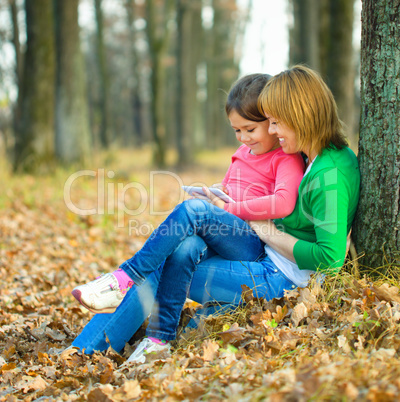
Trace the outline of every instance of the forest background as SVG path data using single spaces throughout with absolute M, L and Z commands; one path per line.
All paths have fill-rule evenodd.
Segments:
M 59 355 L 92 316 L 78 307 L 69 294 L 74 285 L 110 269 L 133 254 L 174 205 L 183 199 L 180 184 L 214 183 L 222 179 L 237 143 L 224 114 L 225 97 L 232 83 L 242 74 L 268 69 L 269 61 L 277 57 L 275 50 L 263 52 L 265 26 L 262 22 L 255 33 L 251 9 L 258 3 L 258 17 L 275 17 L 270 2 L 226 0 L 0 0 L 0 307 L 0 400 L 50 398 L 93 400 L 231 398 L 332 398 L 343 395 L 350 400 L 394 400 L 400 391 L 398 358 L 400 309 L 398 290 L 399 208 L 399 52 L 398 0 L 363 0 L 362 42 L 359 46 L 360 2 L 353 0 L 289 0 L 284 8 L 288 29 L 288 65 L 302 62 L 318 70 L 334 92 L 351 146 L 359 155 L 363 184 L 359 211 L 354 230 L 357 250 L 339 277 L 321 290 L 317 284 L 269 304 L 245 295 L 249 308 L 230 315 L 207 319 L 199 330 L 182 338 L 171 358 L 139 369 L 123 367 L 121 358 L 112 351 L 92 358 L 73 352 Z M 253 43 L 262 43 L 251 57 L 259 58 L 256 71 L 243 66 Z M 280 40 L 273 31 L 270 36 L 276 45 Z

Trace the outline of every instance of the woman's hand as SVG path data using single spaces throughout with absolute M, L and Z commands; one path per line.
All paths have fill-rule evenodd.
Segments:
M 264 220 L 260 221 L 248 221 L 249 226 L 255 231 L 260 238 L 262 240 L 266 243 L 268 244 L 268 240 L 270 235 L 277 234 L 277 232 L 279 232 L 274 223 L 272 220 Z
M 277 229 L 273 221 L 271 220 L 266 220 L 262 221 L 248 221 L 249 226 L 253 229 L 263 242 L 279 253 L 286 258 L 294 262 L 295 262 L 293 251 L 294 246 L 298 239 L 292 236 Z

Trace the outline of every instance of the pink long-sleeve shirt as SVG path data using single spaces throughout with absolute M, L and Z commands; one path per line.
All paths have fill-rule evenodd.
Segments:
M 241 145 L 232 157 L 232 162 L 222 182 L 236 203 L 226 203 L 223 209 L 245 220 L 257 220 L 281 218 L 289 215 L 294 209 L 298 195 L 298 188 L 304 173 L 304 161 L 300 154 L 286 154 L 279 148 L 261 155 L 252 155 L 247 145 Z

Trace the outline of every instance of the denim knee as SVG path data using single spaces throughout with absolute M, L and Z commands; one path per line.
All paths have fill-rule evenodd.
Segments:
M 190 200 L 186 200 L 181 204 L 180 204 L 183 209 L 190 215 L 190 214 L 194 214 L 199 215 L 197 214 L 209 213 L 211 204 L 206 201 L 198 199 L 188 199 Z
M 173 260 L 175 264 L 187 264 L 189 260 L 193 262 L 196 266 L 200 262 L 204 254 L 208 248 L 205 242 L 198 236 L 194 235 L 187 238 L 181 243 L 177 249 L 173 252 L 169 258 L 171 262 Z

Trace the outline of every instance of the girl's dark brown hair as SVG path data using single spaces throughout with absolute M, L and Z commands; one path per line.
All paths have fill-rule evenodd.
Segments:
M 258 98 L 266 84 L 272 77 L 267 74 L 251 74 L 243 77 L 234 83 L 229 92 L 225 106 L 225 110 L 228 117 L 232 111 L 236 111 L 241 116 L 245 119 L 258 122 L 265 121 L 266 117 L 261 113 L 258 107 Z

